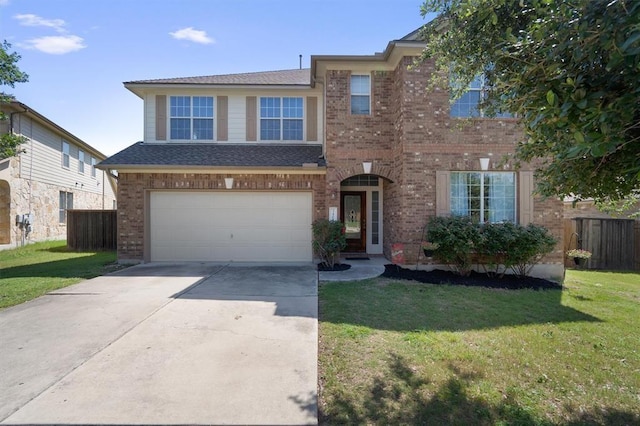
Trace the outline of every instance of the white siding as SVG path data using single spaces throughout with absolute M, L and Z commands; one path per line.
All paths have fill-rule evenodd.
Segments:
M 96 156 L 89 151 L 79 147 L 69 140 L 38 123 L 34 120 L 20 115 L 19 120 L 14 127 L 16 131 L 29 139 L 22 147 L 27 151 L 19 155 L 19 170 L 20 178 L 98 194 L 103 194 L 103 186 L 106 182 L 105 194 L 109 196 L 113 195 L 111 186 L 102 171 L 97 170 L 95 178 L 91 176 L 91 157 Z M 62 166 L 62 140 L 69 144 L 70 152 L 69 169 Z M 78 169 L 79 165 L 78 154 L 80 148 L 85 154 L 85 162 L 84 173 L 79 173 Z
M 324 123 L 323 114 L 324 108 L 323 104 L 324 100 L 321 89 L 293 90 L 276 89 L 266 90 L 226 89 L 208 90 L 185 89 L 181 90 L 174 89 L 170 90 L 162 90 L 152 94 L 147 94 L 144 98 L 144 140 L 148 143 L 163 143 L 163 141 L 156 141 L 155 136 L 156 115 L 155 106 L 155 94 L 167 95 L 167 107 L 170 103 L 169 96 L 228 96 L 228 141 L 220 143 L 246 143 L 246 97 L 250 96 L 294 97 L 303 97 L 305 104 L 304 111 L 306 115 L 306 96 L 316 96 L 318 100 L 317 116 L 318 134 L 317 140 L 310 143 L 319 144 L 324 142 Z M 305 140 L 296 142 L 306 142 L 306 116 L 305 119 L 305 128 L 302 133 Z M 170 123 L 170 118 L 168 114 L 167 127 Z M 217 111 L 217 103 L 214 102 L 215 107 Z M 170 135 L 169 128 L 166 135 Z M 213 126 L 217 128 L 217 122 Z

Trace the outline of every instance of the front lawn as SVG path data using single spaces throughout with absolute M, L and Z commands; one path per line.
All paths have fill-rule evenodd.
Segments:
M 452 424 L 469 425 L 640 424 L 640 274 L 581 271 L 567 271 L 564 290 L 508 290 L 426 284 L 382 278 L 350 283 L 324 283 L 320 286 L 319 357 L 320 421 L 324 424 Z
M 103 274 L 115 268 L 116 255 L 114 251 L 98 252 L 75 252 L 67 250 L 65 241 L 50 241 L 23 246 L 16 249 L 0 251 L 0 308 L 16 305 L 40 296 L 50 291 L 80 282 L 84 279 L 95 277 Z

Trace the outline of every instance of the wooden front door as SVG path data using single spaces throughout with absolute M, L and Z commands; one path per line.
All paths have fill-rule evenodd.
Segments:
M 346 252 L 366 252 L 366 192 L 341 192 L 341 218 L 345 226 L 345 232 L 347 244 Z

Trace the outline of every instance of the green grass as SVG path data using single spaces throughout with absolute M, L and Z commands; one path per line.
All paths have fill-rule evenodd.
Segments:
M 0 251 L 0 308 L 16 305 L 40 296 L 50 291 L 77 283 L 85 279 L 95 277 L 115 269 L 116 255 L 114 251 L 98 252 L 75 252 L 67 250 L 65 241 L 49 241 L 24 246 L 16 249 Z
M 567 271 L 564 290 L 500 290 L 455 286 L 439 286 L 380 278 L 352 283 L 325 283 L 320 286 L 319 358 L 320 420 L 323 424 L 432 424 L 526 425 L 640 424 L 640 274 L 581 271 Z

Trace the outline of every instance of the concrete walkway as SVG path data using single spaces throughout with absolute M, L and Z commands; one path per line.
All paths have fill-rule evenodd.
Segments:
M 341 258 L 341 263 L 352 265 L 350 269 L 343 271 L 329 272 L 323 271 L 319 272 L 319 281 L 323 282 L 328 281 L 351 281 L 368 279 L 380 276 L 385 270 L 384 264 L 392 263 L 382 256 L 370 255 L 368 259 L 357 259 L 353 260 L 345 258 Z
M 246 266 L 202 264 L 174 265 L 151 264 L 138 266 L 62 289 L 32 301 L 0 312 L 0 423 L 15 424 L 317 424 L 317 273 L 313 265 L 281 266 Z

